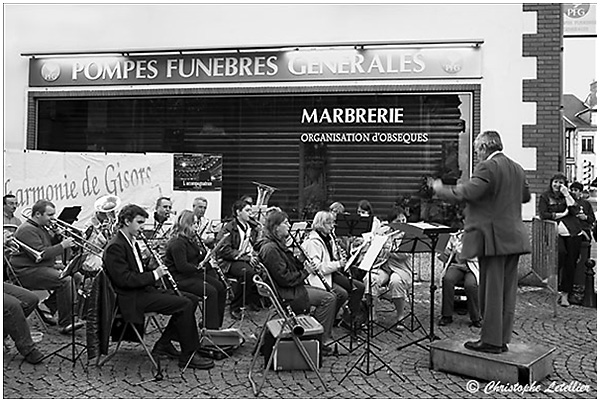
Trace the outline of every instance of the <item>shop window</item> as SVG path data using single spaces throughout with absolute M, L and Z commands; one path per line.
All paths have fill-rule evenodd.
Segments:
M 441 177 L 448 184 L 470 175 L 473 117 L 471 93 L 445 93 L 397 93 L 349 93 L 236 95 L 98 98 L 38 98 L 37 138 L 39 150 L 86 152 L 161 152 L 217 154 L 223 155 L 223 211 L 228 211 L 231 204 L 242 194 L 256 192 L 253 182 L 260 182 L 277 188 L 269 200 L 287 211 L 292 218 L 310 219 L 316 211 L 326 208 L 332 201 L 341 201 L 353 212 L 359 199 L 368 198 L 375 208 L 375 212 L 383 218 L 393 204 L 411 204 L 412 220 L 424 219 L 447 221 L 445 214 L 451 214 L 436 204 L 432 210 L 431 198 L 422 185 L 427 176 Z M 438 219 L 431 216 L 433 210 L 438 211 Z

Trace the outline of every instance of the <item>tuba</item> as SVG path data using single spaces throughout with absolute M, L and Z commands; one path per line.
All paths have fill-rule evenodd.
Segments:
M 119 207 L 121 203 L 120 198 L 116 196 L 106 195 L 97 199 L 94 204 L 94 210 L 97 212 L 106 214 L 109 221 L 116 222 L 116 211 Z
M 256 206 L 260 208 L 260 207 L 264 206 L 266 207 L 268 203 L 270 197 L 277 188 L 256 182 L 251 183 L 257 186 L 257 195 Z
M 116 233 L 117 214 L 117 210 L 121 204 L 121 199 L 117 196 L 105 195 L 96 200 L 94 204 L 94 209 L 96 213 L 96 218 L 99 222 L 98 232 L 103 234 L 107 241 Z M 106 218 L 100 222 L 99 216 L 100 214 L 104 214 Z

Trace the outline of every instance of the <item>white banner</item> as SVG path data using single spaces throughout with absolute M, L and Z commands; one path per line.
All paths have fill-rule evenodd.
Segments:
M 204 196 L 209 202 L 206 216 L 211 219 L 220 219 L 221 211 L 221 191 L 173 191 L 173 155 L 156 153 L 136 154 L 93 153 L 75 153 L 4 150 L 5 169 L 4 174 L 4 194 L 15 194 L 19 206 L 15 215 L 23 221 L 22 212 L 33 205 L 38 199 L 48 199 L 56 205 L 57 217 L 64 207 L 81 206 L 82 210 L 74 226 L 85 227 L 94 213 L 94 202 L 103 195 L 119 196 L 122 206 L 132 202 L 141 206 L 152 216 L 157 198 L 163 195 L 172 199 L 174 211 L 191 210 L 193 199 L 198 196 Z

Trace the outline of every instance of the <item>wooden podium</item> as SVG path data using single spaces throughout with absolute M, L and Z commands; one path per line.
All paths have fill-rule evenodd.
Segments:
M 464 347 L 465 340 L 455 340 L 448 339 L 433 342 L 430 346 L 430 368 L 434 370 L 457 374 L 486 381 L 499 381 L 503 383 L 527 385 L 542 379 L 552 373 L 552 353 L 557 349 L 538 345 L 510 344 L 508 352 L 497 354 L 483 353 L 470 350 Z

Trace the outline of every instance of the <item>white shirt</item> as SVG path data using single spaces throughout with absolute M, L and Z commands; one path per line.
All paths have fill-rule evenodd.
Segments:
M 130 239 L 125 233 L 122 229 L 120 231 L 123 235 L 127 241 L 131 248 L 135 257 L 137 266 L 140 273 L 144 273 L 143 264 L 140 257 L 140 253 L 138 247 L 136 247 L 137 244 Z M 159 279 L 158 274 L 156 271 L 152 271 L 153 275 L 155 277 L 155 281 Z

